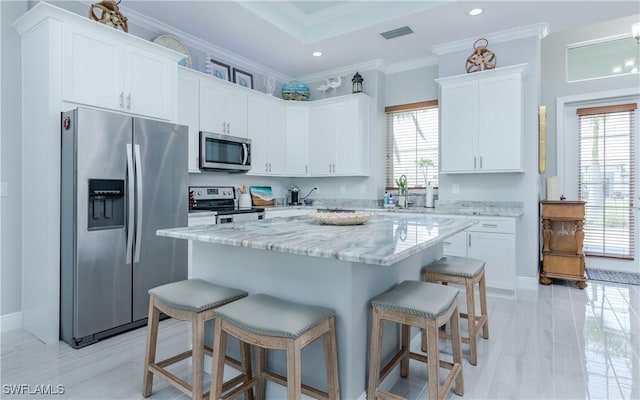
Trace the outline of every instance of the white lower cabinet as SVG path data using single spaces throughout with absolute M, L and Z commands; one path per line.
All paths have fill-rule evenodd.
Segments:
M 466 257 L 480 259 L 486 262 L 485 271 L 486 287 L 512 291 L 516 289 L 516 227 L 514 218 L 506 217 L 487 217 L 478 219 L 478 223 L 466 230 L 443 240 L 443 255 Z

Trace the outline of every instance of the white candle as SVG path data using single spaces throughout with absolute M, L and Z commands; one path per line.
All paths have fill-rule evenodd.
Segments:
M 546 186 L 546 200 L 560 200 L 560 179 L 556 176 L 547 177 Z

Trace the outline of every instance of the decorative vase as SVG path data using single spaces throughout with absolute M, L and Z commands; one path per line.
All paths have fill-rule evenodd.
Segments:
M 425 192 L 425 207 L 428 208 L 434 208 L 434 195 L 433 188 L 429 185 L 427 185 Z
M 404 195 L 399 195 L 397 201 L 398 207 L 401 208 L 406 208 L 406 196 Z
M 283 99 L 288 100 L 295 100 L 300 101 L 309 100 L 310 96 L 310 92 L 309 87 L 305 84 L 299 81 L 294 81 L 287 82 L 282 88 L 281 93 Z

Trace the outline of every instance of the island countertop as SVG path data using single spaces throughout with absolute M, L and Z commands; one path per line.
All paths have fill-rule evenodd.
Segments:
M 156 235 L 225 245 L 258 249 L 291 254 L 386 266 L 391 265 L 423 250 L 440 243 L 446 238 L 466 229 L 477 222 L 471 220 L 455 219 L 424 215 L 378 215 L 363 225 L 339 226 L 322 224 L 305 216 L 217 225 L 204 225 L 182 228 L 160 229 Z

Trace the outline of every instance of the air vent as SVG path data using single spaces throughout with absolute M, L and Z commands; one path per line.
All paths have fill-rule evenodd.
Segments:
M 403 27 L 388 31 L 379 34 L 383 37 L 388 40 L 391 39 L 410 34 L 414 33 L 413 32 L 408 26 L 404 26 L 406 27 Z

